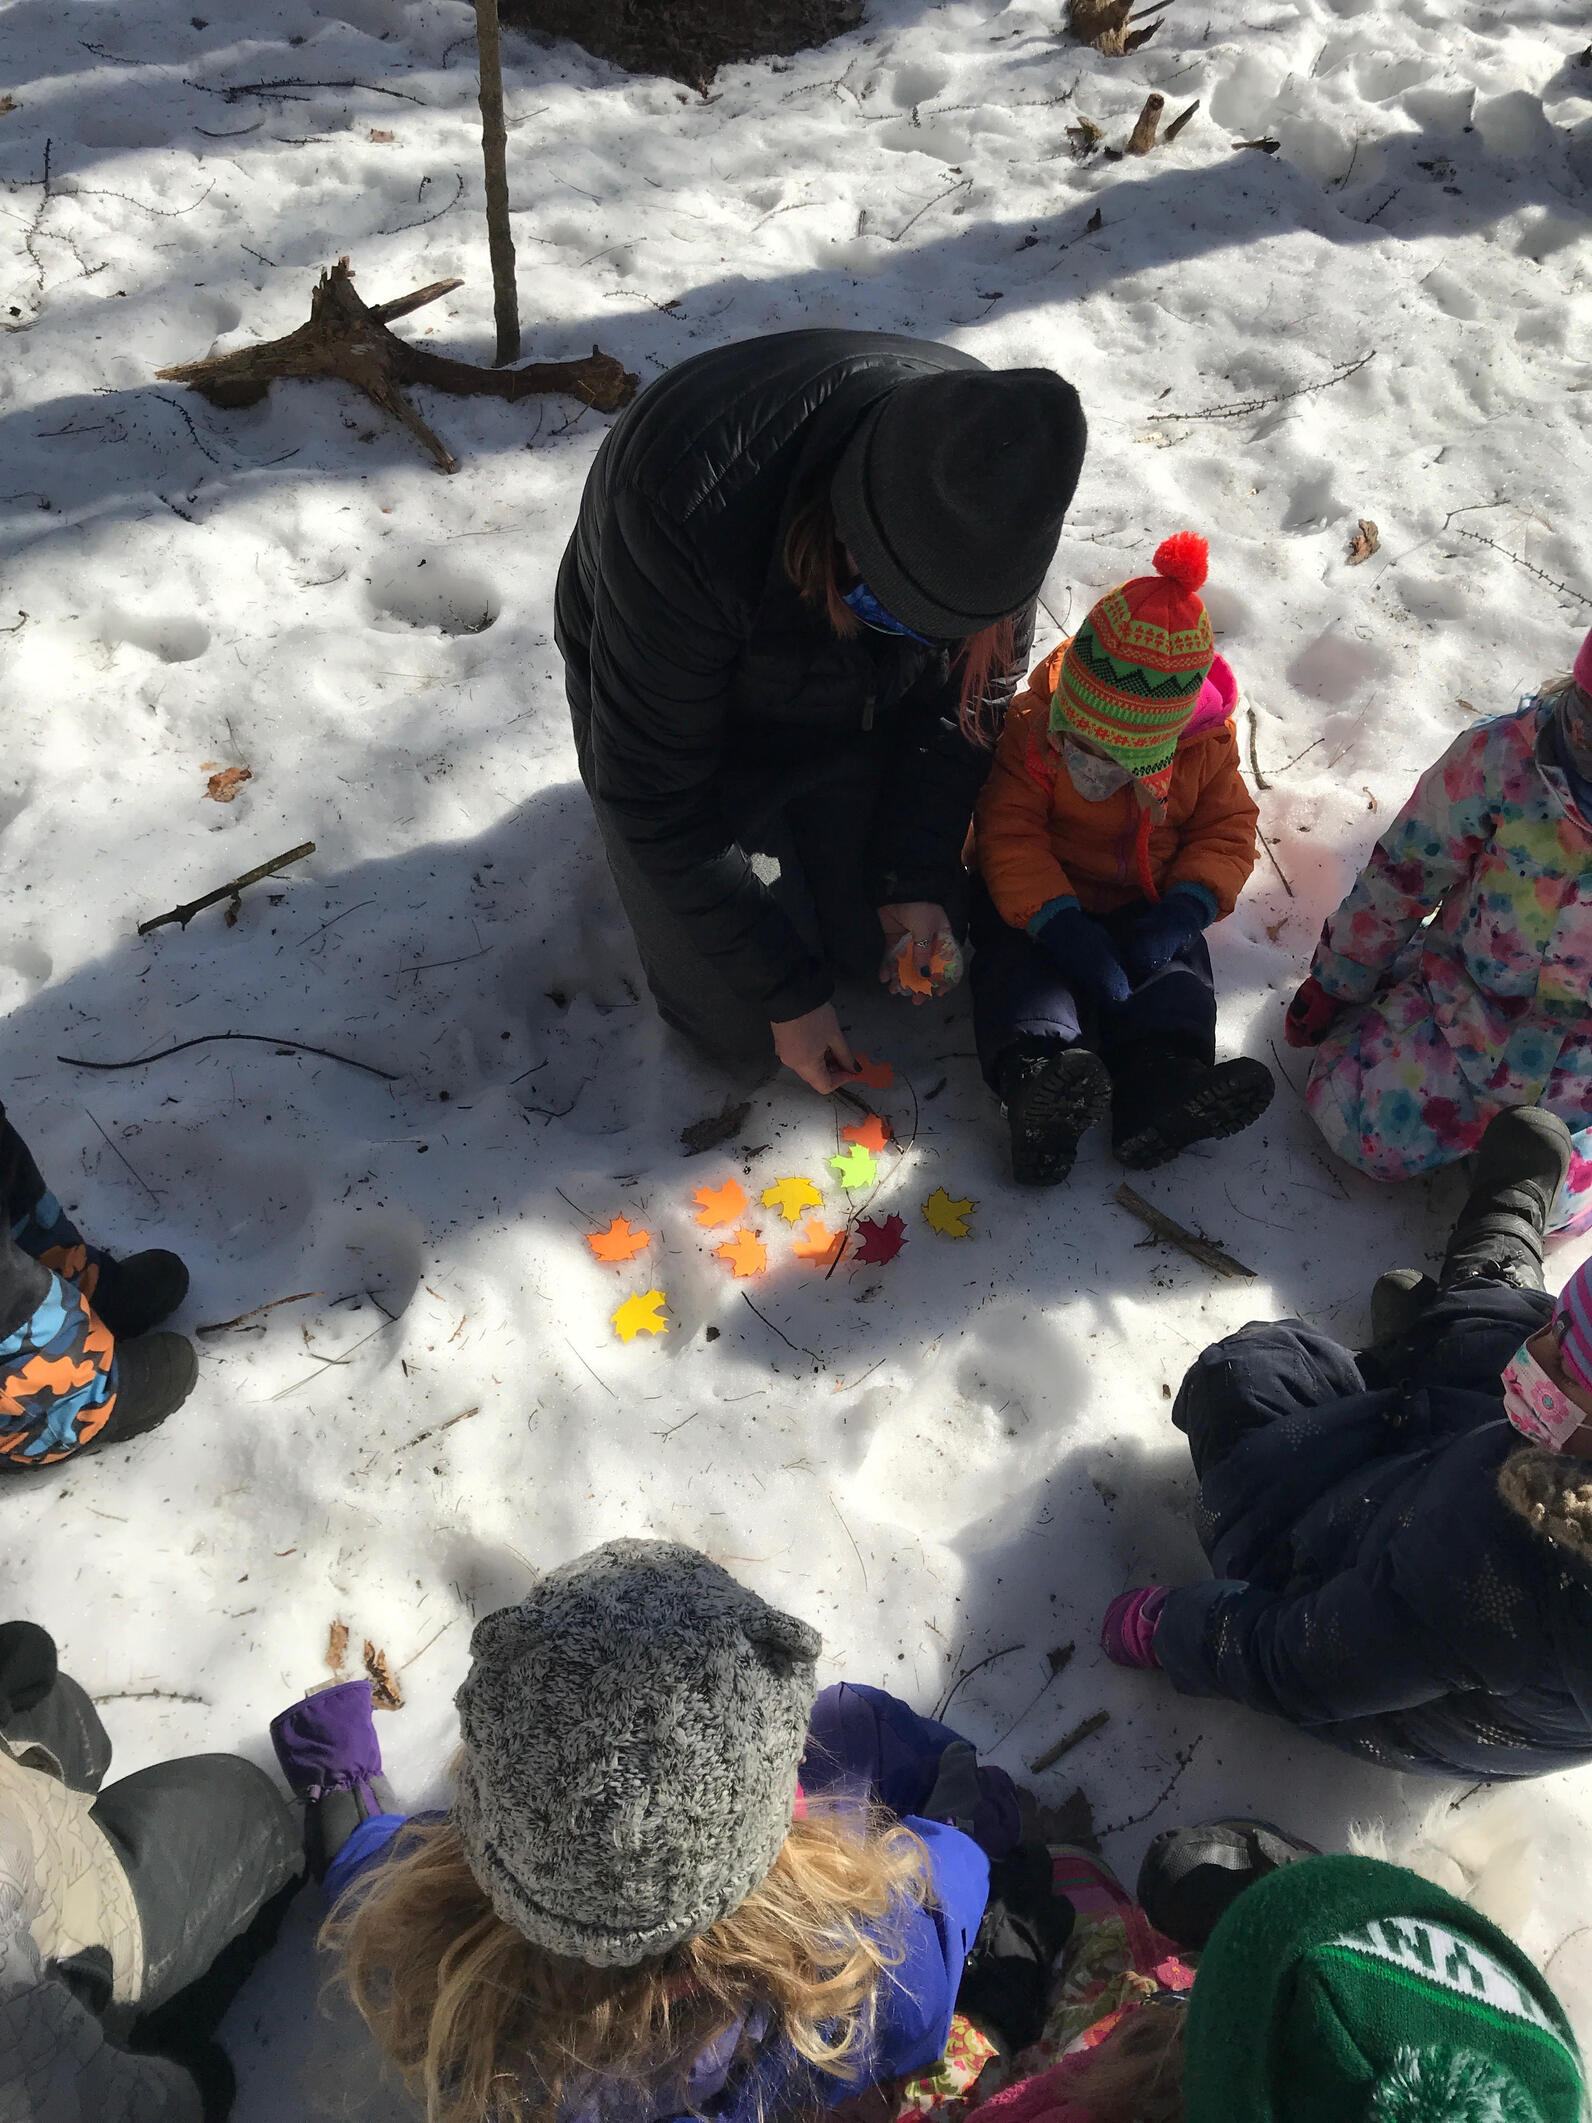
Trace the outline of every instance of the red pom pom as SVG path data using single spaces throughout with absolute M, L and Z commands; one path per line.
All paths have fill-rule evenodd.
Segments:
M 1153 565 L 1156 571 L 1190 593 L 1197 592 L 1206 580 L 1208 571 L 1208 545 L 1204 537 L 1189 531 L 1180 531 L 1167 538 L 1153 555 Z

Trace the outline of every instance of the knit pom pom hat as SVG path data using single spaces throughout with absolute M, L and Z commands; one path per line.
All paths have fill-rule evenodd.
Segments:
M 487 1615 L 473 1632 L 471 1670 L 456 1698 L 463 1742 L 453 1815 L 467 1862 L 501 1918 L 535 1945 L 596 1966 L 630 1966 L 700 1935 L 731 1913 L 766 1876 L 789 1833 L 821 1639 L 806 1623 L 773 1608 L 698 1551 L 667 1542 L 616 1539 L 543 1576 L 521 1604 Z
M 1123 583 L 1098 600 L 1067 648 L 1049 713 L 1052 732 L 1069 731 L 1094 743 L 1131 774 L 1153 807 L 1165 806 L 1179 736 L 1193 712 L 1215 651 L 1209 618 L 1197 593 L 1207 578 L 1208 546 L 1204 538 L 1184 530 L 1166 539 L 1152 556 L 1155 574 Z

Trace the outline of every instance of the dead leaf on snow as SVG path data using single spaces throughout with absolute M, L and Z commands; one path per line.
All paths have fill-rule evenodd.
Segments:
M 340 1620 L 334 1620 L 330 1627 L 325 1658 L 326 1665 L 335 1672 L 341 1670 L 345 1666 L 349 1636 L 348 1626 Z
M 232 766 L 210 774 L 204 796 L 221 803 L 231 803 L 235 798 L 239 788 L 253 778 L 252 768 Z
M 1067 127 L 1066 132 L 1076 157 L 1083 159 L 1097 148 L 1104 136 L 1104 129 L 1079 111 L 1076 123 Z
M 382 144 L 393 144 L 396 140 L 396 134 L 393 130 L 374 127 L 370 127 L 367 138 L 373 143 Z
M 365 1640 L 363 1657 L 364 1669 L 372 1685 L 372 1700 L 374 1708 L 392 1710 L 403 1707 L 403 1694 L 389 1666 L 385 1652 L 377 1648 L 371 1640 Z
M 1347 559 L 1349 565 L 1360 565 L 1379 550 L 1380 540 L 1378 526 L 1371 520 L 1362 518 L 1350 540 Z

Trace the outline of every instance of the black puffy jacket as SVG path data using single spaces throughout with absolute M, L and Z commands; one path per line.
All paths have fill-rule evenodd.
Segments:
M 557 584 L 556 616 L 581 775 L 595 803 L 665 905 L 690 928 L 736 989 L 778 1021 L 805 1013 L 828 999 L 834 982 L 753 872 L 724 811 L 721 776 L 781 778 L 846 746 L 890 747 L 871 868 L 874 902 L 954 899 L 970 813 L 992 755 L 964 739 L 957 726 L 958 683 L 945 650 L 870 631 L 844 641 L 798 596 L 781 563 L 790 518 L 821 486 L 861 417 L 879 396 L 915 376 L 982 365 L 947 346 L 876 332 L 809 330 L 741 342 L 694 357 L 655 381 L 611 429 L 594 462 Z M 1020 619 L 1015 667 L 998 690 L 1006 695 L 1027 663 L 1032 612 Z

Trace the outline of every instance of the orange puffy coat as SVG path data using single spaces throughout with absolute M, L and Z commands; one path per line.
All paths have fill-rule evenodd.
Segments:
M 1177 882 L 1197 883 L 1213 896 L 1220 916 L 1230 912 L 1257 859 L 1258 810 L 1243 781 L 1232 717 L 1238 691 L 1226 660 L 1216 657 L 1200 700 L 1178 743 L 1164 820 L 1143 809 L 1132 784 L 1097 803 L 1079 796 L 1049 736 L 1050 703 L 1067 643 L 1061 643 L 1013 701 L 976 813 L 975 860 L 1004 921 L 1020 929 L 1051 900 L 1070 895 L 1090 914 L 1105 914 L 1136 900 L 1158 901 Z

